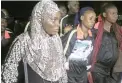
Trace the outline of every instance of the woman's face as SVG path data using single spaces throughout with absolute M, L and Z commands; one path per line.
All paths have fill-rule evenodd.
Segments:
M 90 29 L 94 26 L 96 18 L 96 15 L 94 11 L 90 10 L 88 10 L 88 12 L 87 10 L 81 18 L 82 22 L 82 26 L 83 24 L 86 28 Z
M 58 33 L 59 29 L 59 24 L 61 15 L 60 12 L 56 12 L 53 18 L 49 16 L 51 18 L 44 19 L 44 22 L 42 23 L 43 25 L 43 27 L 46 33 L 50 35 L 54 35 Z
M 105 13 L 105 16 L 103 15 L 105 18 L 105 20 L 109 21 L 111 23 L 115 23 L 117 21 L 118 17 L 118 11 L 116 7 L 112 7 L 112 8 L 107 9 Z

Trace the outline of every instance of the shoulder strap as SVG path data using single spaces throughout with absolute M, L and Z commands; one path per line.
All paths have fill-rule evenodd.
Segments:
M 25 60 L 26 59 L 23 59 L 24 69 L 25 81 L 25 83 L 29 83 L 28 80 L 28 75 L 27 64 Z
M 60 36 L 62 36 L 63 32 L 62 33 L 63 28 L 62 24 L 63 26 L 63 22 L 64 18 L 68 17 L 68 14 L 62 18 L 60 22 Z
M 21 55 L 24 68 L 24 73 L 25 79 L 25 83 L 29 83 L 28 80 L 28 74 L 27 63 L 26 58 L 25 54 L 26 56 L 25 48 L 23 53 L 21 53 Z M 21 39 L 19 35 L 18 37 L 19 41 Z M 22 41 L 21 44 L 22 45 L 23 45 Z
M 65 47 L 64 50 L 64 56 L 66 54 L 69 44 L 70 41 L 73 35 L 77 30 L 76 29 L 72 31 L 69 36 Z

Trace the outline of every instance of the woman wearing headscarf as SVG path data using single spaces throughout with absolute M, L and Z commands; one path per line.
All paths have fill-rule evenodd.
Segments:
M 92 75 L 94 83 L 118 83 L 117 80 L 112 75 L 113 68 L 117 60 L 118 56 L 118 48 L 121 49 L 122 49 L 122 34 L 120 29 L 122 28 L 117 24 L 116 25 L 116 21 L 118 18 L 118 11 L 115 5 L 108 3 L 106 3 L 102 8 L 102 12 L 100 16 L 97 18 L 99 18 L 98 20 L 98 24 L 97 22 L 95 27 L 99 28 L 98 29 L 97 35 L 96 37 L 94 46 L 92 62 L 93 62 L 92 67 Z
M 25 73 L 25 82 L 28 83 L 66 83 L 67 81 L 66 71 L 65 71 L 64 67 L 65 59 L 66 61 L 64 54 L 63 56 L 63 51 L 61 42 L 60 38 L 58 34 L 59 23 L 60 17 L 60 12 L 57 6 L 53 1 L 49 0 L 43 0 L 38 3 L 37 3 L 32 12 L 32 17 L 30 23 L 30 28 L 28 32 L 23 33 L 16 38 L 13 43 L 8 53 L 8 55 L 6 58 L 4 65 L 2 65 L 2 75 L 1 75 L 3 83 L 24 83 L 23 78 L 24 80 L 24 76 Z M 24 74 L 21 72 L 25 71 L 24 72 Z M 23 69 L 23 65 L 24 63 L 24 67 Z
M 94 38 L 93 34 L 91 30 L 91 28 L 93 28 L 95 22 L 96 16 L 95 12 L 94 12 L 93 8 L 89 7 L 85 7 L 81 9 L 79 14 L 76 15 L 80 15 L 75 17 L 79 17 L 74 21 L 78 21 L 75 23 L 78 23 L 77 27 L 66 34 L 62 37 L 62 40 L 64 48 L 64 53 L 67 58 L 67 62 L 65 66 L 66 66 L 67 70 L 68 78 L 68 83 L 88 83 L 87 76 L 87 70 L 88 72 L 91 66 L 91 62 L 90 61 L 91 55 L 93 48 L 93 42 Z

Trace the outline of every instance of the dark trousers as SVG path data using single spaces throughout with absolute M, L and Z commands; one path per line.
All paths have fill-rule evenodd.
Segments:
M 113 77 L 109 75 L 105 75 L 101 73 L 96 72 L 92 72 L 92 75 L 94 83 L 119 83 L 119 82 L 118 78 L 119 79 L 118 75 L 115 75 L 114 73 L 114 77 Z M 115 78 L 116 76 L 116 80 Z
M 29 83 L 60 83 L 58 81 L 54 82 L 48 81 L 40 77 L 36 72 L 31 69 L 31 66 L 30 68 L 28 64 L 28 79 Z
M 68 83 L 88 83 L 87 74 L 87 72 L 85 70 L 82 74 L 78 75 L 80 74 L 77 75 L 76 73 L 74 74 L 71 72 L 67 71 L 68 81 Z

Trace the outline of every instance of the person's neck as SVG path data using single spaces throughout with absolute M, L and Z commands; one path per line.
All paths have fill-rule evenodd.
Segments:
M 82 31 L 84 35 L 83 34 L 84 38 L 87 38 L 88 34 L 88 28 L 86 28 L 82 23 L 81 27 Z
M 110 31 L 112 24 L 113 23 L 111 23 L 106 20 L 105 19 L 104 26 L 104 30 L 106 30 L 107 32 L 111 32 Z
M 68 14 L 75 14 L 71 11 L 69 11 Z

